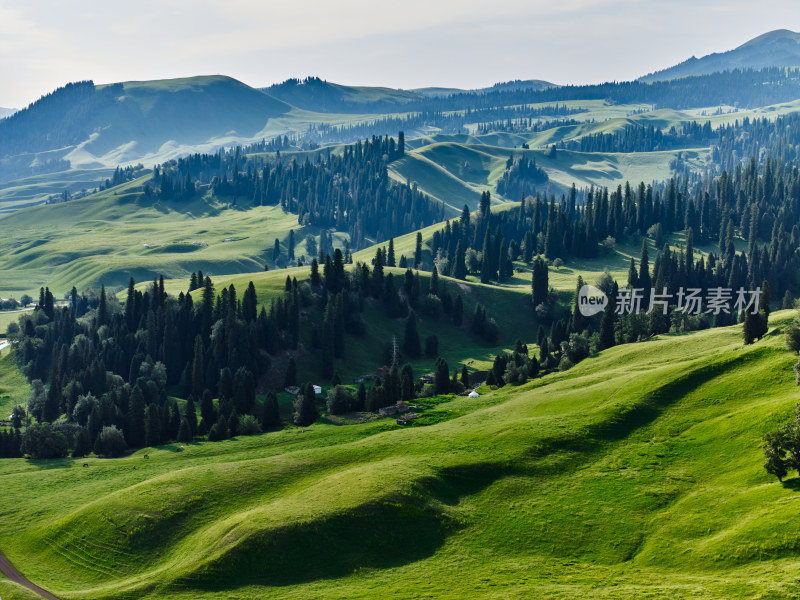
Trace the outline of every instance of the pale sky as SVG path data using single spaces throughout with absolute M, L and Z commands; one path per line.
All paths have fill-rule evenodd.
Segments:
M 169 78 L 206 74 L 226 74 L 258 88 L 293 77 L 314 75 L 337 83 L 411 88 L 429 86 L 475 88 L 513 79 L 541 79 L 561 84 L 628 80 L 689 58 L 731 49 L 758 35 L 777 28 L 800 30 L 800 4 L 795 0 L 656 0 L 392 0 L 258 0 L 140 0 L 131 3 L 114 0 L 0 0 L 0 107 L 20 108 L 69 81 L 91 79 L 98 83 Z

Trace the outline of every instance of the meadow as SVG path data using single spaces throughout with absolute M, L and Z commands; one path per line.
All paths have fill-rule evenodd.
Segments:
M 515 387 L 481 391 L 479 399 L 456 397 L 436 408 L 457 415 L 432 425 L 403 428 L 389 419 L 337 426 L 323 419 L 303 431 L 295 427 L 229 441 L 148 448 L 118 460 L 1 461 L 0 470 L 4 492 L 0 546 L 28 577 L 64 598 L 282 598 L 369 598 L 375 594 L 410 597 L 559 598 L 791 598 L 800 595 L 796 581 L 798 534 L 788 524 L 796 511 L 797 477 L 780 485 L 761 467 L 760 437 L 791 417 L 796 398 L 791 353 L 784 349 L 781 329 L 792 315 L 787 311 L 772 315 L 770 333 L 760 342 L 743 348 L 740 326 L 658 337 L 641 344 L 616 347 L 588 358 L 574 368 Z

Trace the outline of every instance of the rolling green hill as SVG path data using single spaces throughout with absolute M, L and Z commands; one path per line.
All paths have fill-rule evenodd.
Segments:
M 565 598 L 786 598 L 797 597 L 798 533 L 789 525 L 796 511 L 796 477 L 781 485 L 763 471 L 759 437 L 791 416 L 795 399 L 791 355 L 778 332 L 791 315 L 773 314 L 770 336 L 743 349 L 740 326 L 665 337 L 604 351 L 569 370 L 524 385 L 483 392 L 479 399 L 455 398 L 439 406 L 439 424 L 402 428 L 389 419 L 339 426 L 323 419 L 303 432 L 294 428 L 231 441 L 145 449 L 121 460 L 1 461 L 0 472 L 4 493 L 0 546 L 28 577 L 64 598 L 301 598 L 369 598 L 377 593 L 398 597 Z
M 4 274 L 0 286 L 5 294 L 17 295 L 34 292 L 46 284 L 59 294 L 66 293 L 74 285 L 80 288 L 89 285 L 125 286 L 131 275 L 138 280 L 150 280 L 162 273 L 168 277 L 184 277 L 199 268 L 211 275 L 259 271 L 269 262 L 275 238 L 285 239 L 291 228 L 303 236 L 319 233 L 310 227 L 300 228 L 295 215 L 285 213 L 278 207 L 257 207 L 247 210 L 238 210 L 216 201 L 198 199 L 192 202 L 162 202 L 147 198 L 140 192 L 145 177 L 85 198 L 60 204 L 39 206 L 16 212 L 3 220 L 6 233 L 0 243 L 0 270 Z M 302 244 L 298 249 L 298 257 L 305 251 Z
M 708 162 L 710 150 L 706 148 L 670 151 L 629 153 L 589 153 L 559 149 L 554 156 L 545 150 L 512 148 L 475 144 L 466 145 L 441 141 L 406 152 L 405 157 L 392 163 L 389 169 L 391 176 L 398 181 L 416 183 L 420 189 L 432 197 L 441 200 L 455 211 L 466 205 L 472 210 L 478 206 L 481 191 L 489 190 L 497 201 L 518 201 L 520 198 L 504 198 L 495 192 L 496 181 L 502 176 L 508 156 L 529 156 L 536 160 L 537 165 L 547 171 L 549 182 L 541 186 L 542 193 L 562 194 L 574 184 L 580 188 L 592 186 L 613 187 L 629 182 L 649 182 L 666 180 L 674 174 L 672 165 L 680 154 L 690 168 L 701 170 Z

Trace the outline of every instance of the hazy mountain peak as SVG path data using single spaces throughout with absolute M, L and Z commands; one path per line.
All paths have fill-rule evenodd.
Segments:
M 692 57 L 676 65 L 641 77 L 639 81 L 655 81 L 735 69 L 759 69 L 771 67 L 779 67 L 800 66 L 800 34 L 786 29 L 779 29 L 762 34 L 731 50 L 707 55 L 700 58 Z
M 746 42 L 738 47 L 737 49 L 764 44 L 769 44 L 778 41 L 787 40 L 796 44 L 800 44 L 800 33 L 785 29 L 777 29 L 758 36 Z

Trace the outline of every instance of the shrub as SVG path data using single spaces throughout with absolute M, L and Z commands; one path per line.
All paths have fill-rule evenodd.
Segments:
M 253 435 L 261 433 L 262 431 L 261 427 L 258 421 L 253 415 L 247 414 L 240 419 L 238 426 L 238 435 Z
M 566 371 L 573 367 L 574 364 L 565 354 L 559 363 L 558 368 L 561 371 Z
M 355 398 L 351 392 L 346 388 L 340 385 L 336 385 L 328 391 L 326 407 L 327 405 L 327 411 L 331 414 L 342 414 L 351 410 L 355 403 Z
M 791 323 L 786 326 L 785 331 L 785 340 L 787 348 L 795 352 L 800 352 L 800 319 L 796 317 Z
M 69 448 L 69 440 L 67 435 L 62 431 L 49 423 L 33 424 L 26 428 L 22 436 L 21 450 L 24 454 L 28 454 L 32 459 L 61 458 L 66 456 Z
M 117 457 L 123 454 L 128 447 L 123 434 L 116 426 L 105 426 L 98 435 L 94 448 L 96 454 L 109 457 Z

